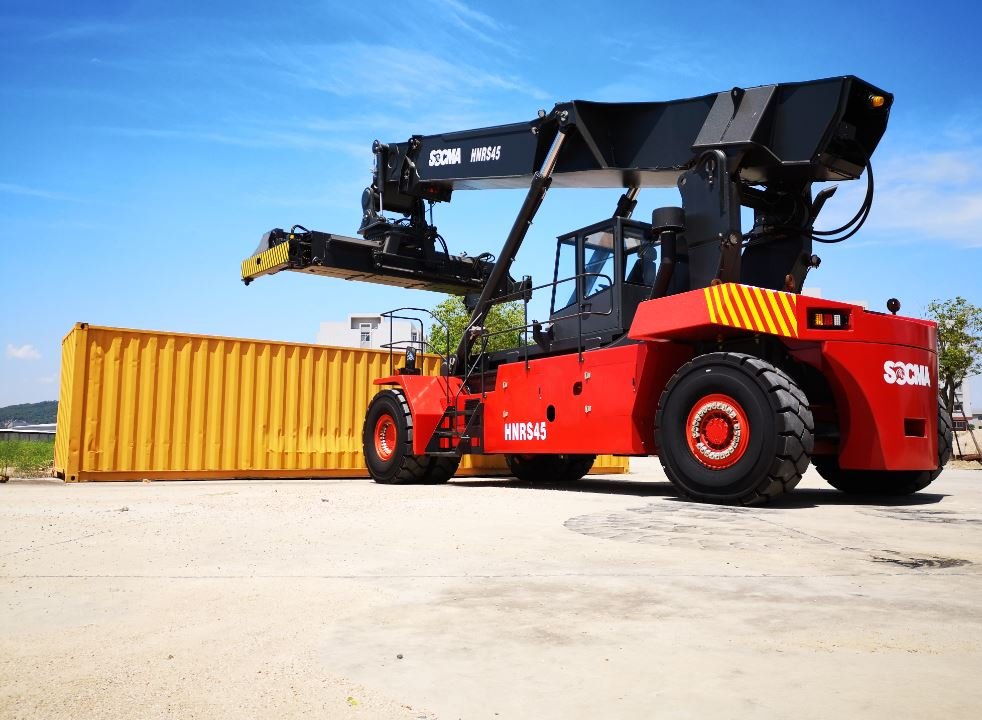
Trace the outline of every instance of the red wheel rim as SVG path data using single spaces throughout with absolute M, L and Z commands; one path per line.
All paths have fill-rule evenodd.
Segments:
M 396 446 L 398 432 L 393 418 L 387 414 L 383 414 L 378 420 L 375 427 L 374 436 L 374 445 L 377 456 L 383 461 L 387 461 L 393 456 Z
M 688 416 L 685 430 L 689 449 L 695 459 L 705 466 L 712 469 L 725 469 L 733 466 L 742 458 L 748 446 L 750 437 L 750 428 L 743 408 L 731 397 L 721 394 L 712 394 L 703 397 L 695 404 Z

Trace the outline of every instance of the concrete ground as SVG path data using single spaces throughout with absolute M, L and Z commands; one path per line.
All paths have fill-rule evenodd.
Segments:
M 13 481 L 0 488 L 0 718 L 694 718 L 978 718 L 982 705 L 982 472 L 949 468 L 928 492 L 896 501 L 850 498 L 835 492 L 810 471 L 800 489 L 779 505 L 753 509 L 687 504 L 673 497 L 655 462 L 635 462 L 638 473 L 555 488 L 476 479 L 456 481 L 445 487 L 391 487 L 356 480 L 63 485 L 49 480 Z

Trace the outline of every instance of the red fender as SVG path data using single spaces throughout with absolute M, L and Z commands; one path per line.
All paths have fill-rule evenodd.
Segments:
M 454 377 L 415 375 L 395 375 L 374 380 L 376 385 L 394 385 L 401 388 L 410 407 L 413 421 L 413 453 L 419 455 L 424 454 L 429 440 L 448 406 L 452 405 L 462 386 L 461 379 Z

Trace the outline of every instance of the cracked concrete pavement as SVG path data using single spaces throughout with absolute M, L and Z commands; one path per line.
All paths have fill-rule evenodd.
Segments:
M 975 718 L 982 706 L 982 472 L 950 468 L 925 493 L 901 499 L 849 498 L 827 487 L 812 470 L 790 498 L 764 508 L 733 508 L 680 502 L 653 460 L 635 460 L 633 475 L 589 479 L 563 488 L 491 479 L 462 479 L 445 486 L 379 486 L 362 480 L 97 484 L 66 485 L 50 480 L 12 481 L 0 489 L 0 718 L 264 717 L 269 718 L 683 718 L 738 717 Z

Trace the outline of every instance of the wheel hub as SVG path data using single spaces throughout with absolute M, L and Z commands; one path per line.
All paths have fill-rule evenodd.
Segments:
M 390 415 L 382 415 L 377 421 L 374 434 L 374 444 L 377 456 L 383 461 L 387 461 L 391 458 L 395 451 L 397 439 L 397 429 L 394 421 Z
M 712 394 L 704 397 L 695 403 L 687 419 L 686 434 L 689 449 L 693 456 L 703 465 L 712 469 L 723 469 L 734 466 L 746 451 L 749 441 L 749 425 L 742 407 L 731 397 L 721 394 Z

